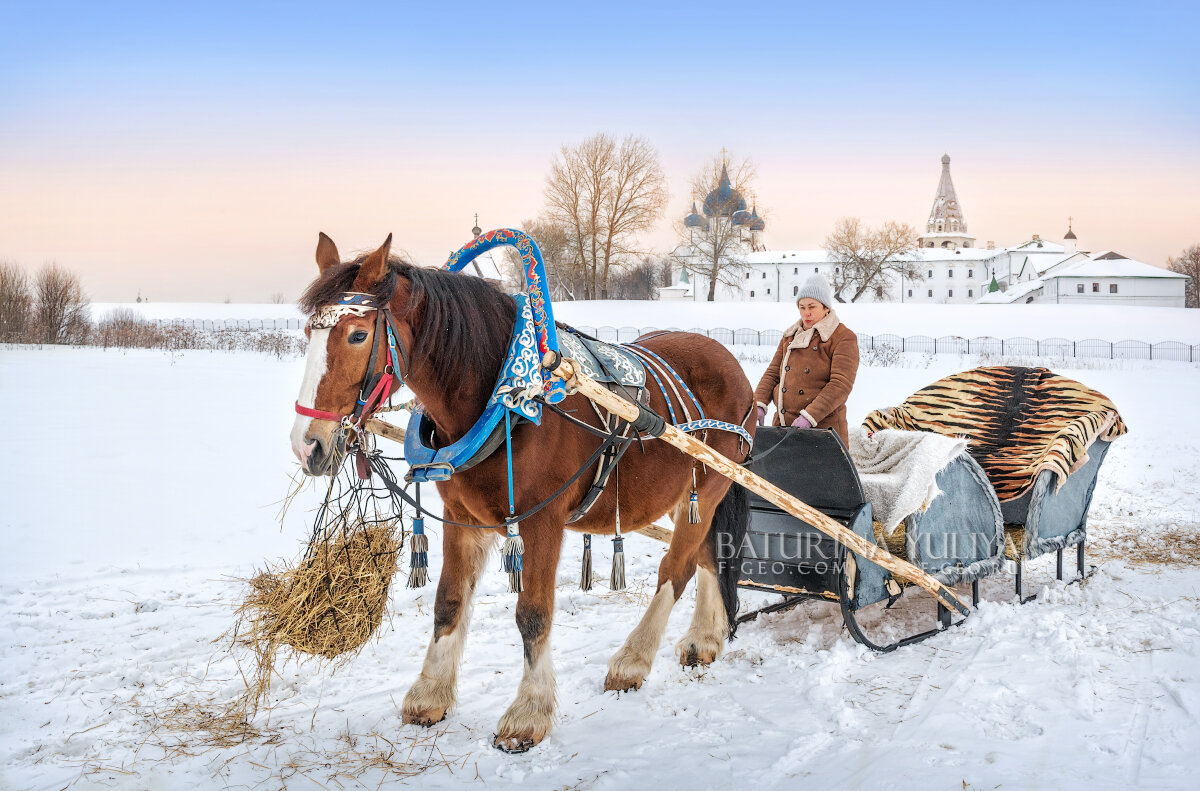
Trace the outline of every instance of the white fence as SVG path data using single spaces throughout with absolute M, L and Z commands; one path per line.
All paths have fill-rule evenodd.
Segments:
M 1110 341 L 1099 339 L 1071 340 L 1063 338 L 1034 339 L 1026 337 L 1002 338 L 987 336 L 968 338 L 957 336 L 932 337 L 923 335 L 905 336 L 890 334 L 870 335 L 858 334 L 859 346 L 864 352 L 887 347 L 903 352 L 941 354 L 985 354 L 1027 357 L 1175 360 L 1189 362 L 1200 361 L 1200 345 L 1173 341 L 1151 343 L 1135 340 Z M 303 328 L 303 319 L 278 319 L 196 320 L 186 319 L 164 320 L 157 323 L 207 330 L 298 330 Z M 726 345 L 776 346 L 782 337 L 781 330 L 768 330 L 716 328 L 692 328 L 687 331 L 712 338 Z M 645 334 L 661 331 L 654 327 L 577 326 L 578 330 L 607 342 L 628 343 Z
M 1165 341 L 1153 344 L 1136 340 L 1110 341 L 1098 339 L 1072 340 L 1061 338 L 1038 339 L 1019 337 L 1002 339 L 988 336 L 969 338 L 954 336 L 935 337 L 920 335 L 906 337 L 892 334 L 869 335 L 858 334 L 859 347 L 863 352 L 888 347 L 904 352 L 943 354 L 987 354 L 1029 357 L 1175 360 L 1190 362 L 1200 361 L 1200 344 L 1191 345 L 1175 341 Z M 705 335 L 727 345 L 776 346 L 782 338 L 782 331 L 720 328 L 690 328 L 689 332 Z M 630 342 L 642 335 L 660 330 L 652 327 L 592 327 L 578 326 L 578 330 L 608 342 Z

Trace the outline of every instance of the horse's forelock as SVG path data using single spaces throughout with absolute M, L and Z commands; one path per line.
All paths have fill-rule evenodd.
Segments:
M 363 255 L 351 261 L 329 267 L 310 284 L 298 301 L 298 308 L 306 315 L 310 315 L 323 306 L 333 304 L 341 294 L 355 290 L 354 286 L 361 266 L 367 255 Z M 389 300 L 396 285 L 398 271 L 414 267 L 399 256 L 390 256 L 388 273 L 381 282 L 372 287 L 370 294 L 383 301 Z
M 370 292 L 382 301 L 390 301 L 401 277 L 407 281 L 409 291 L 406 305 L 396 307 L 397 318 L 409 324 L 415 338 L 415 347 L 410 351 L 414 360 L 423 360 L 430 366 L 433 380 L 440 389 L 449 390 L 464 376 L 476 377 L 491 385 L 503 360 L 512 332 L 516 314 L 514 301 L 486 281 L 472 276 L 416 266 L 398 256 L 390 256 L 388 274 Z M 361 255 L 357 259 L 327 268 L 306 290 L 298 302 L 298 308 L 308 316 L 324 305 L 332 304 L 341 294 L 352 290 L 361 265 L 368 255 Z

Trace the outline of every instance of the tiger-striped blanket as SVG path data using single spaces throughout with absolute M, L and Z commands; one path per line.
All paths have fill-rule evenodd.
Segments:
M 1087 449 L 1097 437 L 1109 441 L 1128 432 L 1114 404 L 1104 395 L 1076 381 L 1055 374 L 1047 369 L 1002 366 L 977 368 L 949 376 L 917 391 L 898 406 L 871 412 L 863 422 L 869 432 L 888 428 L 912 431 L 929 431 L 969 439 L 968 450 L 986 472 L 1001 502 L 1019 498 L 1030 489 L 1042 469 L 1054 472 L 1060 488 L 1070 474 L 1088 461 Z

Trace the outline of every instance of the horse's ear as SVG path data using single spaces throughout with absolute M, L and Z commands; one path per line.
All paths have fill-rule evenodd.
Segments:
M 322 232 L 320 232 L 316 252 L 316 261 L 320 272 L 323 273 L 331 267 L 341 263 L 341 259 L 335 244 L 331 238 Z
M 354 286 L 357 291 L 369 292 L 383 280 L 387 273 L 392 235 L 390 234 L 381 246 L 364 260 L 360 267 Z

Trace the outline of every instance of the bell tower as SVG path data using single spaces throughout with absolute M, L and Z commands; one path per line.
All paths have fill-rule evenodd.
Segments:
M 961 247 L 970 248 L 975 246 L 975 238 L 967 233 L 967 226 L 960 207 L 950 173 L 950 157 L 945 153 L 941 159 L 942 169 L 936 195 L 924 235 L 920 237 L 920 247 L 925 248 L 940 248 L 955 249 Z

